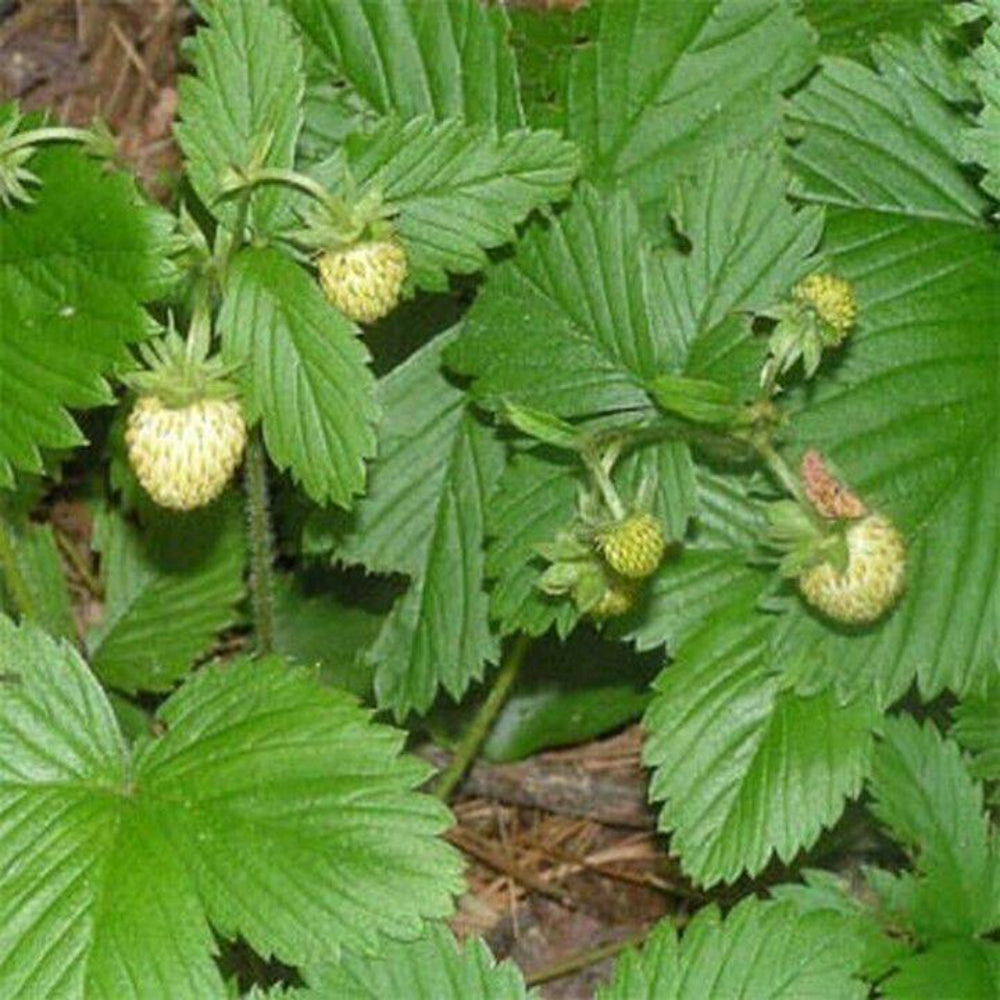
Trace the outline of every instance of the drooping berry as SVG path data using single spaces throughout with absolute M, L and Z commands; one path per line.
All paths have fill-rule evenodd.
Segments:
M 601 551 L 607 564 L 611 570 L 628 579 L 643 579 L 653 574 L 661 562 L 666 546 L 666 541 L 662 527 L 658 520 L 649 513 L 634 513 L 626 517 L 616 525 L 604 532 L 599 541 Z
M 220 495 L 240 463 L 247 438 L 246 426 L 239 403 L 231 399 L 206 399 L 175 407 L 167 406 L 158 396 L 145 396 L 140 398 L 129 417 L 125 434 L 128 457 L 139 481 L 155 502 L 170 509 L 185 511 L 204 506 Z
M 367 240 L 336 250 L 327 250 L 320 257 L 318 263 L 321 284 L 328 301 L 351 320 L 360 323 L 372 323 L 390 313 L 398 303 L 407 274 L 407 261 L 405 251 L 396 241 L 388 240 Z
M 846 530 L 847 566 L 842 572 L 828 562 L 822 562 L 799 575 L 799 587 L 806 601 L 831 619 L 846 624 L 867 624 L 879 619 L 896 603 L 904 590 L 906 554 L 902 537 L 890 520 L 879 514 L 870 514 L 852 523 Z
M 831 328 L 837 343 L 843 340 L 850 331 L 857 317 L 858 307 L 851 283 L 830 273 L 820 273 L 808 276 L 797 284 L 793 290 L 793 297 L 796 301 L 813 309 L 820 320 Z

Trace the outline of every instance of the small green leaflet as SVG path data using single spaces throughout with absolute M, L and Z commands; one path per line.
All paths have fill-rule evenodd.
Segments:
M 319 966 L 306 970 L 306 979 L 311 988 L 292 995 L 291 1000 L 450 1000 L 528 1000 L 529 995 L 520 972 L 512 962 L 497 963 L 482 940 L 471 937 L 460 947 L 447 927 L 432 923 L 422 938 L 409 942 L 383 940 L 377 953 L 372 958 L 345 954 L 339 963 Z
M 683 870 L 704 885 L 734 881 L 743 871 L 756 876 L 774 855 L 787 863 L 839 817 L 846 799 L 857 795 L 868 770 L 878 712 L 869 698 L 840 707 L 829 693 L 803 698 L 784 688 L 766 660 L 771 621 L 754 611 L 756 594 L 729 590 L 731 600 L 690 633 L 654 684 L 655 697 L 645 717 L 644 763 L 654 768 L 649 797 L 663 803 L 660 822 L 664 831 L 672 831 L 671 850 L 680 857 Z
M 369 654 L 377 665 L 375 683 L 378 704 L 402 715 L 409 709 L 427 710 L 441 685 L 457 700 L 472 680 L 481 678 L 487 662 L 495 662 L 500 646 L 490 627 L 484 580 L 483 540 L 487 503 L 504 465 L 504 448 L 489 428 L 474 415 L 462 392 L 447 382 L 441 370 L 441 352 L 455 337 L 449 332 L 428 343 L 381 381 L 378 395 L 386 415 L 381 430 L 380 455 L 373 467 L 369 492 L 356 506 L 350 530 L 335 555 L 346 562 L 360 563 L 377 572 L 406 573 L 410 586 L 393 608 Z
M 491 126 L 466 126 L 458 119 L 436 124 L 427 117 L 404 122 L 388 119 L 369 132 L 350 137 L 345 147 L 352 176 L 362 190 L 376 190 L 399 212 L 395 225 L 406 247 L 411 278 L 415 285 L 433 290 L 447 290 L 447 272 L 470 273 L 481 270 L 488 260 L 484 251 L 515 239 L 515 227 L 535 208 L 566 196 L 578 168 L 578 151 L 555 132 L 519 130 L 499 136 Z
M 254 160 L 261 166 L 288 168 L 294 166 L 295 147 L 302 124 L 302 103 L 304 84 L 302 49 L 288 17 L 268 0 L 231 0 L 223 4 L 200 2 L 196 6 L 207 23 L 196 32 L 187 54 L 198 75 L 184 75 L 179 79 L 180 118 L 175 131 L 185 157 L 191 183 L 204 205 L 226 224 L 233 225 L 237 211 L 234 202 L 218 200 L 227 170 L 248 167 Z M 252 219 L 256 228 L 265 230 L 285 192 L 271 188 L 255 192 Z
M 245 545 L 243 520 L 239 502 L 232 493 L 201 511 L 178 515 L 145 504 L 146 519 L 140 524 L 127 521 L 120 511 L 107 508 L 96 518 L 94 546 L 101 555 L 101 573 L 105 591 L 104 620 L 88 639 L 92 666 L 103 682 L 126 692 L 168 690 L 195 665 L 196 660 L 210 651 L 220 632 L 238 621 L 237 607 L 244 596 Z
M 13 485 L 13 468 L 40 473 L 44 467 L 39 449 L 73 448 L 86 442 L 66 408 L 90 408 L 114 401 L 105 377 L 114 369 L 132 364 L 127 345 L 151 334 L 155 325 L 140 306 L 165 292 L 174 274 L 166 253 L 172 224 L 167 213 L 142 201 L 131 178 L 106 172 L 101 165 L 73 149 L 39 150 L 30 163 L 43 185 L 34 189 L 35 204 L 0 212 L 0 448 L 0 487 Z
M 355 102 L 373 116 L 397 116 L 405 120 L 428 115 L 439 121 L 460 117 L 470 124 L 489 124 L 504 132 L 523 124 L 515 59 L 507 40 L 509 26 L 503 7 L 485 6 L 476 0 L 392 0 L 280 0 L 303 33 L 319 76 L 320 67 L 328 80 L 347 82 Z
M 909 917 L 921 941 L 982 934 L 1000 925 L 1000 853 L 984 807 L 983 788 L 970 775 L 957 744 L 943 740 L 930 723 L 921 728 L 909 715 L 886 720 L 883 739 L 875 754 L 870 786 L 874 801 L 872 810 L 902 844 L 915 850 L 918 875 L 913 885 Z
M 607 189 L 621 183 L 632 192 L 645 220 L 658 229 L 676 178 L 694 171 L 707 155 L 746 146 L 777 133 L 781 124 L 782 92 L 801 80 L 814 65 L 816 54 L 810 30 L 787 0 L 687 0 L 683 4 L 656 0 L 604 0 L 599 5 L 591 43 L 575 48 L 568 84 L 567 134 L 584 148 L 586 163 L 584 175 Z
M 819 1000 L 861 1000 L 869 994 L 866 986 L 854 978 L 861 946 L 848 921 L 831 911 L 800 914 L 789 904 L 750 898 L 739 903 L 723 920 L 714 904 L 700 910 L 680 938 L 668 920 L 659 923 L 639 953 L 627 952 L 618 962 L 611 985 L 598 989 L 597 1000 L 719 1000 L 738 997 L 756 1000 Z
M 288 469 L 312 499 L 322 504 L 331 501 L 346 509 L 365 484 L 365 460 L 375 453 L 374 423 L 379 411 L 374 396 L 375 380 L 368 367 L 369 355 L 354 326 L 327 304 L 314 279 L 288 256 L 274 249 L 248 248 L 239 253 L 229 272 L 226 295 L 218 320 L 225 358 L 239 364 L 248 422 L 262 421 L 267 452 L 280 470 Z
M 843 634 L 799 608 L 789 613 L 777 635 L 773 662 L 793 675 L 805 671 L 804 691 L 834 684 L 841 698 L 872 688 L 883 707 L 901 697 L 916 676 L 922 696 L 929 700 L 946 688 L 961 693 L 980 690 L 995 669 L 1000 617 L 1000 515 L 995 486 L 1000 476 L 1000 335 L 996 325 L 1000 264 L 993 235 L 983 227 L 985 201 L 953 158 L 964 122 L 932 89 L 931 63 L 917 58 L 920 51 L 898 44 L 873 51 L 880 73 L 834 58 L 795 101 L 792 114 L 804 138 L 791 152 L 805 199 L 830 206 L 824 247 L 834 270 L 853 282 L 861 305 L 858 329 L 793 422 L 799 447 L 814 447 L 831 457 L 863 499 L 897 520 L 908 542 L 908 591 L 889 619 L 860 634 Z
M 9 997 L 56 996 L 82 1000 L 221 1000 L 228 994 L 213 959 L 218 947 L 212 933 L 243 938 L 258 952 L 298 966 L 328 960 L 342 947 L 371 951 L 385 934 L 408 939 L 421 933 L 423 918 L 444 918 L 461 883 L 459 858 L 437 835 L 449 824 L 449 813 L 437 800 L 412 792 L 429 774 L 426 765 L 399 756 L 405 734 L 372 723 L 348 695 L 318 686 L 308 672 L 288 667 L 275 657 L 203 669 L 167 700 L 156 715 L 160 736 L 127 747 L 102 690 L 75 651 L 26 625 L 19 628 L 0 618 L 0 673 L 17 672 L 21 681 L 0 687 L 0 869 L 5 879 L 0 904 L 0 993 Z
M 970 20 L 981 17 L 987 18 L 987 28 L 980 46 L 973 51 L 965 66 L 967 76 L 978 89 L 983 105 L 977 117 L 975 125 L 965 130 L 962 150 L 969 160 L 978 164 L 986 171 L 981 185 L 995 199 L 1000 199 L 1000 0 L 971 0 L 960 7 L 962 14 Z

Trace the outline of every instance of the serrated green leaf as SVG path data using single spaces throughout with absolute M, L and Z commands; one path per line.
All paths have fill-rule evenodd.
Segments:
M 664 3 L 660 0 L 605 0 L 600 5 L 593 37 L 574 51 L 568 93 L 568 135 L 582 146 L 586 157 L 585 175 L 606 188 L 622 183 L 633 193 L 645 220 L 658 227 L 676 178 L 694 169 L 708 155 L 754 143 L 775 133 L 781 122 L 782 92 L 804 77 L 816 59 L 809 29 L 786 0 L 691 0 L 685 3 Z
M 520 130 L 499 136 L 490 126 L 466 126 L 458 119 L 435 124 L 429 117 L 406 122 L 387 120 L 369 132 L 351 137 L 345 147 L 352 176 L 362 189 L 377 190 L 399 212 L 394 224 L 406 247 L 411 278 L 417 286 L 433 290 L 447 290 L 447 273 L 471 273 L 483 268 L 487 261 L 485 250 L 513 241 L 516 226 L 535 209 L 566 196 L 579 165 L 575 146 L 564 141 L 556 132 Z
M 633 201 L 625 194 L 602 196 L 586 185 L 578 189 L 568 209 L 549 222 L 532 224 L 518 244 L 514 257 L 491 271 L 484 288 L 464 323 L 462 335 L 447 353 L 447 363 L 457 371 L 474 377 L 473 392 L 486 404 L 495 408 L 507 399 L 563 416 L 583 416 L 613 410 L 648 407 L 651 403 L 643 388 L 645 381 L 682 361 L 683 342 L 667 323 L 662 286 L 656 284 L 660 264 L 641 232 Z
M 461 947 L 446 927 L 435 924 L 429 926 L 422 938 L 406 943 L 385 940 L 376 955 L 369 958 L 346 953 L 338 964 L 318 966 L 307 971 L 306 978 L 311 988 L 301 994 L 303 1000 L 386 1000 L 404 997 L 408 1000 L 528 1000 L 529 995 L 520 972 L 512 962 L 497 963 L 481 938 L 470 938 Z
M 328 79 L 346 81 L 369 113 L 379 116 L 395 115 L 405 120 L 427 115 L 439 120 L 461 117 L 471 124 L 490 124 L 504 131 L 523 124 L 514 56 L 507 42 L 508 22 L 502 7 L 485 7 L 476 0 L 396 0 L 281 0 L 311 46 Z
M 168 690 L 193 667 L 196 661 L 210 651 L 221 631 L 237 622 L 237 606 L 245 595 L 244 576 L 246 553 L 240 504 L 232 494 L 202 511 L 179 515 L 151 508 L 144 524 L 130 523 L 118 510 L 106 509 L 96 518 L 94 546 L 101 556 L 101 572 L 105 593 L 104 621 L 89 635 L 88 648 L 94 670 L 104 683 L 127 692 Z
M 950 1000 L 993 1000 L 1000 992 L 1000 946 L 991 942 L 958 939 L 936 944 L 924 953 L 908 957 L 899 963 L 899 970 L 881 986 L 882 994 L 889 1000 L 925 1000 L 930 997 L 946 997 Z
M 818 33 L 821 51 L 828 55 L 847 56 L 863 61 L 871 45 L 889 35 L 899 35 L 916 39 L 930 26 L 943 27 L 947 22 L 947 5 L 940 0 L 878 0 L 877 4 L 849 0 L 802 0 L 806 17 Z
M 921 728 L 911 717 L 901 716 L 886 720 L 883 737 L 874 756 L 870 786 L 874 799 L 872 810 L 903 844 L 916 849 L 916 865 L 922 877 L 917 880 L 909 918 L 923 941 L 987 932 L 995 927 L 1000 917 L 996 879 L 1000 872 L 983 800 L 983 789 L 971 778 L 956 743 L 943 740 L 930 723 Z
M 41 449 L 73 448 L 86 441 L 66 408 L 90 408 L 111 403 L 113 398 L 105 378 L 112 370 L 132 363 L 127 345 L 151 334 L 154 324 L 140 306 L 164 292 L 173 274 L 166 252 L 171 223 L 165 212 L 141 201 L 133 181 L 122 174 L 111 174 L 78 151 L 64 148 L 38 151 L 30 162 L 41 183 L 32 205 L 0 212 L 0 449 L 0 485 L 13 485 L 12 469 L 43 472 Z
M 394 606 L 368 656 L 377 664 L 375 682 L 378 703 L 403 715 L 409 709 L 426 710 L 441 685 L 456 700 L 499 654 L 499 644 L 489 625 L 483 550 L 487 501 L 504 465 L 503 447 L 491 430 L 480 422 L 468 406 L 464 394 L 446 380 L 441 369 L 441 353 L 455 335 L 448 332 L 427 344 L 381 381 L 378 394 L 386 416 L 381 429 L 380 455 L 373 467 L 369 494 L 359 503 L 336 555 L 345 561 L 362 564 L 374 571 L 405 573 L 411 585 Z
M 242 936 L 258 953 L 301 965 L 326 959 L 341 946 L 369 950 L 382 934 L 416 937 L 423 918 L 443 918 L 460 883 L 457 856 L 435 836 L 449 822 L 446 808 L 410 790 L 426 778 L 428 767 L 398 756 L 404 734 L 373 724 L 346 694 L 317 686 L 306 672 L 289 668 L 276 658 L 240 661 L 202 670 L 164 704 L 156 715 L 160 736 L 127 749 L 103 692 L 75 652 L 25 625 L 18 629 L 0 618 L 0 672 L 20 675 L 0 689 L 0 867 L 5 879 L 0 904 L 0 992 L 9 997 L 54 996 L 92 1000 L 202 1000 L 227 995 L 212 958 L 217 949 L 210 927 L 223 936 Z
M 965 66 L 966 74 L 978 90 L 983 105 L 977 116 L 975 124 L 964 132 L 962 148 L 963 155 L 983 168 L 985 173 L 981 186 L 995 199 L 1000 199 L 1000 2 L 996 0 L 971 0 L 966 5 L 968 17 L 978 16 L 986 18 L 986 29 L 981 43 L 972 53 Z
M 730 604 L 703 621 L 679 649 L 676 658 L 654 683 L 655 696 L 643 722 L 648 735 L 643 760 L 654 768 L 649 797 L 664 803 L 660 819 L 662 829 L 672 831 L 671 850 L 680 856 L 683 869 L 702 884 L 735 880 L 744 871 L 757 875 L 774 854 L 787 863 L 839 817 L 846 799 L 857 794 L 867 771 L 878 714 L 870 699 L 839 706 L 829 693 L 804 699 L 781 687 L 780 678 L 768 667 L 766 653 L 771 621 L 753 613 L 754 601 L 736 591 Z
M 320 503 L 331 501 L 346 509 L 365 484 L 365 461 L 375 453 L 374 422 L 379 411 L 374 397 L 375 381 L 368 367 L 369 354 L 358 337 L 356 328 L 326 303 L 315 281 L 291 259 L 274 249 L 249 248 L 239 253 L 229 272 L 227 290 L 218 321 L 225 360 L 241 364 L 239 375 L 244 391 L 244 404 L 249 422 L 262 419 L 264 439 L 270 457 L 281 470 L 288 469 L 310 497 Z
M 286 169 L 294 165 L 295 149 L 302 123 L 302 102 L 305 83 L 301 45 L 287 16 L 268 0 L 231 0 L 225 4 L 199 3 L 199 11 L 207 23 L 196 32 L 186 52 L 197 75 L 182 75 L 179 81 L 180 119 L 174 130 L 186 159 L 187 175 L 205 206 L 227 225 L 233 225 L 238 212 L 233 200 L 219 201 L 226 172 L 233 168 L 244 169 L 252 165 Z M 266 232 L 286 192 L 270 187 L 254 193 L 252 219 L 255 228 Z
M 628 952 L 619 960 L 611 985 L 598 989 L 597 1000 L 711 1000 L 741 997 L 756 1000 L 803 1000 L 809 996 L 829 1000 L 860 1000 L 867 995 L 867 988 L 854 978 L 861 944 L 850 931 L 850 924 L 833 912 L 798 913 L 791 905 L 750 898 L 737 905 L 723 921 L 715 905 L 698 912 L 679 940 L 671 923 L 663 920 L 651 934 L 640 953 Z
M 804 137 L 791 154 L 802 179 L 802 197 L 841 208 L 829 211 L 824 249 L 835 271 L 853 282 L 860 306 L 858 326 L 836 366 L 817 385 L 794 422 L 797 440 L 830 456 L 859 495 L 899 523 L 908 543 L 908 591 L 889 619 L 857 635 L 840 632 L 799 608 L 785 618 L 774 652 L 775 662 L 793 671 L 805 664 L 811 676 L 806 690 L 834 684 L 841 698 L 871 688 L 883 706 L 903 695 L 916 675 L 922 696 L 929 699 L 947 687 L 959 693 L 980 689 L 994 670 L 1000 620 L 1000 515 L 995 486 L 1000 475 L 1000 395 L 997 390 L 1000 355 L 996 301 L 1000 265 L 993 238 L 980 221 L 986 203 L 954 160 L 963 120 L 907 65 L 876 48 L 881 73 L 833 59 L 794 103 L 793 116 Z
M 993 781 L 1000 779 L 1000 685 L 995 678 L 983 696 L 971 696 L 963 700 L 954 710 L 955 723 L 951 733 L 962 746 L 973 753 L 973 759 L 970 765 L 970 771 L 977 779 Z
M 23 617 L 30 618 L 52 636 L 77 641 L 77 631 L 71 608 L 68 588 L 54 534 L 51 524 L 34 524 L 15 509 L 0 503 L 0 607 L 12 606 Z M 13 574 L 7 564 L 13 562 Z

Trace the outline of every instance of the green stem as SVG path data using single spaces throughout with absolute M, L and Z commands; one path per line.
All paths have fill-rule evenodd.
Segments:
M 93 143 L 95 137 L 93 132 L 89 130 L 65 126 L 50 126 L 26 131 L 15 135 L 0 145 L 0 157 L 25 147 L 51 142 L 77 142 L 85 144 Z
M 250 579 L 251 601 L 256 638 L 256 649 L 259 654 L 266 655 L 275 649 L 274 577 L 274 543 L 270 520 L 267 471 L 267 462 L 259 429 L 251 433 L 248 443 L 244 474 L 248 538 L 250 553 Z
M 752 441 L 755 449 L 781 484 L 796 501 L 807 511 L 814 512 L 812 505 L 809 501 L 804 492 L 798 477 L 769 441 L 762 439 L 756 439 Z
M 526 984 L 531 987 L 568 976 L 617 955 L 631 947 L 638 947 L 644 942 L 649 932 L 644 931 L 622 939 L 578 952 L 525 976 Z
M 21 571 L 17 556 L 15 543 L 6 520 L 0 516 L 0 564 L 9 594 L 22 618 L 33 619 L 37 617 L 37 611 L 30 588 Z
M 229 267 L 236 254 L 243 245 L 249 212 L 251 196 L 251 189 L 247 188 L 240 193 L 236 206 L 235 224 L 230 235 L 230 240 L 218 268 L 219 282 L 224 286 Z
M 468 770 L 486 738 L 497 715 L 505 702 L 525 660 L 531 641 L 529 636 L 520 634 L 503 662 L 487 697 L 466 731 L 449 765 L 441 774 L 434 788 L 434 794 L 443 801 L 447 801 Z

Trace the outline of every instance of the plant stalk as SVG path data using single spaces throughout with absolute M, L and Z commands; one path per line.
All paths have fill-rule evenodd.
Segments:
M 640 946 L 649 934 L 648 930 L 619 940 L 581 951 L 543 967 L 535 972 L 525 976 L 526 984 L 531 987 L 568 976 L 617 955 L 631 947 Z
M 249 437 L 245 462 L 244 477 L 248 539 L 250 554 L 250 592 L 257 653 L 263 656 L 274 651 L 275 643 L 274 576 L 274 543 L 271 525 L 267 473 L 267 462 L 259 427 Z
M 520 633 L 503 662 L 486 699 L 464 734 L 448 767 L 443 771 L 434 787 L 433 792 L 442 801 L 447 801 L 473 762 L 486 738 L 497 715 L 504 704 L 519 673 L 531 644 L 531 638 L 525 634 Z

